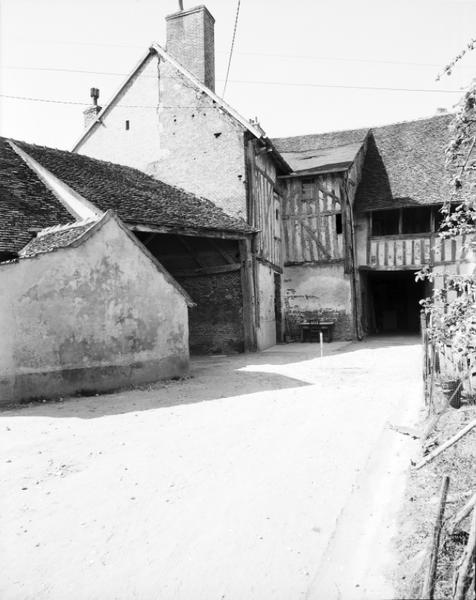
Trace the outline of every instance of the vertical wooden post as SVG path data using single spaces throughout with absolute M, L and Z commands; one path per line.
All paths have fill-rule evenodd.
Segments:
M 239 245 L 241 268 L 241 283 L 243 302 L 244 350 L 248 352 L 255 351 L 257 347 L 256 330 L 256 319 L 255 314 L 256 308 L 251 246 L 251 241 L 248 237 L 239 241 Z
M 444 476 L 440 493 L 440 498 L 437 516 L 434 526 L 430 550 L 428 569 L 425 578 L 421 598 L 427 600 L 433 600 L 438 556 L 439 545 L 443 519 L 444 512 L 449 484 L 449 476 Z

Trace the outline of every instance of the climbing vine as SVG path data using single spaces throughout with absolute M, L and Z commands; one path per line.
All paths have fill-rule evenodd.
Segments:
M 420 302 L 427 316 L 429 337 L 437 344 L 451 347 L 457 358 L 472 358 L 476 350 L 476 277 L 475 273 L 476 251 L 475 238 L 476 228 L 476 78 L 471 83 L 462 98 L 452 123 L 450 141 L 446 149 L 446 169 L 450 186 L 450 193 L 442 209 L 443 217 L 440 227 L 439 235 L 444 238 L 454 239 L 458 236 L 464 236 L 463 255 L 467 260 L 464 273 L 437 276 L 432 267 L 426 267 L 419 272 L 416 279 L 427 279 L 435 284 L 433 296 Z M 451 75 L 454 66 L 469 52 L 476 48 L 476 38 L 471 40 L 458 56 L 444 68 L 442 75 Z

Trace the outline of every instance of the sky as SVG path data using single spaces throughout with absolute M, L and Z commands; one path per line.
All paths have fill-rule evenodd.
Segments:
M 476 51 L 469 53 L 451 75 L 436 82 L 437 73 L 476 35 L 476 0 L 246 0 L 241 0 L 236 38 L 225 99 L 245 118 L 258 118 L 267 135 L 274 137 L 374 126 L 432 116 L 441 108 L 452 110 L 464 88 L 476 74 Z M 165 16 L 178 10 L 178 0 L 0 0 L 0 135 L 64 149 L 71 149 L 83 130 L 82 111 L 89 102 L 89 87 L 100 88 L 100 103 L 104 104 L 154 40 L 165 46 Z M 204 2 L 216 19 L 215 31 L 217 92 L 221 97 L 234 27 L 237 0 L 184 0 L 184 9 Z M 50 100 L 55 102 L 26 100 L 4 96 Z

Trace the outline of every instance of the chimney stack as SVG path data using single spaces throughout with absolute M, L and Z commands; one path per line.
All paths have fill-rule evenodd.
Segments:
M 205 85 L 215 92 L 215 61 L 214 38 L 214 18 L 205 6 L 201 5 L 194 8 L 177 12 L 166 17 L 167 27 L 167 50 L 181 65 L 187 69 Z
M 90 89 L 90 95 L 93 100 L 93 105 L 87 108 L 83 111 L 84 119 L 84 126 L 86 130 L 90 126 L 92 122 L 94 122 L 97 116 L 102 109 L 102 107 L 98 105 L 99 89 L 94 87 Z

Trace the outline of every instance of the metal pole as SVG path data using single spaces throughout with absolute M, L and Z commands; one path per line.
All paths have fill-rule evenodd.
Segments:
M 319 332 L 320 344 L 320 356 L 323 357 L 323 332 L 321 331 Z

